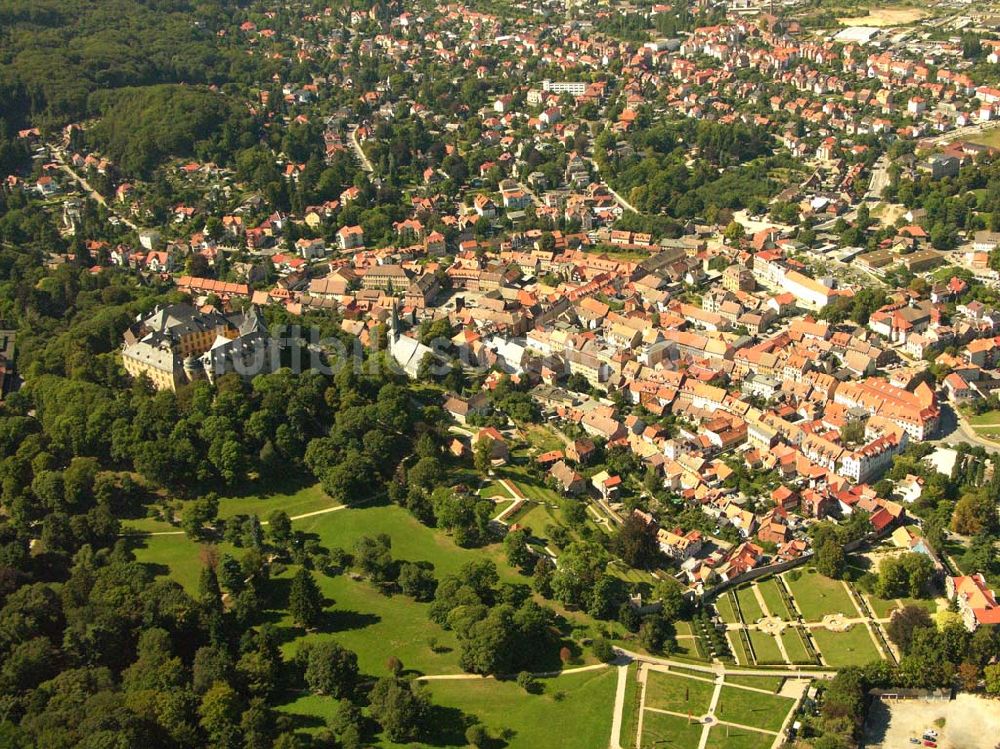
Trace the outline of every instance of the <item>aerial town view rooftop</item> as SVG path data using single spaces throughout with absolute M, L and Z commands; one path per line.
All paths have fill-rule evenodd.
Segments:
M 0 746 L 15 749 L 352 749 L 390 747 L 550 749 L 998 749 L 1000 736 L 1000 4 L 967 0 L 596 0 L 0 0 Z

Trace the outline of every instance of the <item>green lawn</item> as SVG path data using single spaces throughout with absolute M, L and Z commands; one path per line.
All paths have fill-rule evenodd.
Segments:
M 226 519 L 241 514 L 248 515 L 257 514 L 263 522 L 275 510 L 284 510 L 289 516 L 293 517 L 337 506 L 326 494 L 318 483 L 296 489 L 280 491 L 263 490 L 259 493 L 224 497 L 219 498 L 219 519 Z M 157 518 L 128 519 L 122 523 L 124 532 L 149 533 L 175 531 L 179 528 Z
M 531 425 L 523 428 L 522 433 L 527 441 L 539 454 L 556 450 L 563 450 L 565 446 L 564 441 L 548 427 L 544 425 Z
M 810 656 L 805 644 L 804 644 L 801 631 L 797 628 L 787 628 L 781 635 L 782 641 L 789 659 L 793 663 L 802 664 L 815 663 L 814 659 Z
M 677 640 L 677 647 L 676 654 L 693 659 L 704 659 L 703 655 L 698 648 L 697 640 L 693 639 L 684 638 Z
M 778 647 L 774 636 L 757 630 L 749 630 L 748 633 L 756 655 L 757 663 L 765 665 L 781 664 L 785 662 Z
M 774 735 L 731 726 L 716 725 L 710 729 L 705 749 L 770 749 L 774 740 Z
M 1000 424 L 1000 410 L 991 410 L 975 415 L 966 417 L 971 425 L 996 425 Z
M 628 665 L 628 678 L 625 695 L 621 732 L 621 744 L 626 749 L 630 749 L 636 745 L 641 688 L 637 678 L 638 664 L 634 661 Z
M 493 680 L 459 681 L 439 681 L 425 684 L 434 706 L 430 719 L 431 733 L 417 743 L 400 745 L 385 741 L 377 743 L 381 747 L 416 746 L 465 747 L 464 728 L 474 722 L 482 722 L 495 738 L 505 731 L 508 737 L 503 745 L 511 749 L 532 749 L 541 745 L 571 749 L 605 749 L 610 735 L 616 680 L 615 668 L 600 671 L 580 673 L 540 680 L 544 687 L 544 694 L 530 695 L 512 682 L 498 682 Z M 309 695 L 280 706 L 281 711 L 301 716 L 304 722 L 320 724 L 333 715 L 337 701 L 330 698 Z
M 168 575 L 183 586 L 188 593 L 196 594 L 201 571 L 203 565 L 202 556 L 206 547 L 193 541 L 183 534 L 160 536 L 134 536 L 129 539 L 137 561 L 151 565 L 155 574 L 164 576 Z M 233 548 L 226 544 L 221 544 L 215 548 L 220 555 L 225 552 L 233 553 Z
M 993 426 L 989 427 L 983 426 L 974 427 L 976 434 L 981 437 L 993 438 L 1000 437 L 1000 426 Z
M 810 631 L 827 664 L 836 668 L 852 665 L 864 665 L 872 661 L 881 659 L 869 632 L 865 625 L 857 624 L 845 632 L 832 632 L 821 627 L 814 628 Z
M 316 580 L 327 601 L 327 620 L 320 631 L 307 633 L 294 627 L 285 609 L 283 595 L 278 595 L 280 608 L 267 611 L 265 616 L 275 624 L 284 641 L 283 652 L 288 659 L 305 643 L 314 643 L 332 639 L 357 653 L 360 670 L 379 677 L 386 674 L 386 660 L 391 656 L 399 657 L 406 669 L 425 674 L 462 673 L 458 664 L 459 646 L 454 632 L 443 629 L 428 618 L 429 604 L 415 602 L 404 595 L 386 596 L 367 583 L 353 580 L 345 574 L 332 578 L 316 574 Z M 293 571 L 289 569 L 274 582 L 286 596 Z M 435 650 L 431 649 L 431 638 L 435 640 Z
M 643 717 L 643 728 L 642 747 L 665 747 L 669 749 L 689 749 L 698 746 L 703 726 L 684 717 L 663 714 L 650 711 L 646 711 Z
M 690 676 L 703 679 L 714 679 L 714 674 L 706 671 L 693 668 L 688 668 L 681 666 L 672 665 L 669 666 L 670 672 L 686 676 Z
M 310 517 L 294 523 L 294 528 L 316 537 L 320 544 L 330 549 L 339 547 L 351 551 L 360 536 L 386 533 L 392 540 L 392 557 L 404 561 L 426 561 L 432 563 L 438 577 L 457 572 L 464 563 L 488 558 L 494 560 L 502 578 L 521 581 L 526 579 L 509 568 L 503 560 L 503 553 L 499 544 L 480 549 L 467 549 L 460 547 L 448 536 L 422 524 L 406 510 L 396 505 L 387 504 L 375 506 L 366 506 Z
M 319 484 L 314 484 L 292 492 L 275 492 L 252 496 L 234 497 L 224 497 L 219 499 L 219 517 L 224 519 L 239 514 L 257 514 L 262 520 L 266 520 L 270 513 L 276 510 L 283 510 L 292 517 L 336 506 L 338 505 L 324 492 Z
M 758 589 L 768 609 L 773 616 L 777 616 L 787 621 L 793 618 L 784 600 L 778 587 L 780 583 L 774 577 L 770 577 L 757 584 Z
M 731 593 L 727 591 L 718 597 L 714 603 L 722 620 L 727 623 L 736 623 L 739 621 L 734 608 L 730 597 Z
M 387 597 L 365 582 L 354 581 L 347 574 L 331 578 L 317 573 L 316 579 L 327 600 L 328 622 L 321 632 L 306 634 L 292 627 L 286 611 L 282 609 L 293 569 L 288 569 L 272 581 L 277 609 L 263 612 L 263 618 L 275 624 L 284 640 L 285 654 L 292 654 L 303 642 L 334 638 L 357 653 L 362 671 L 374 674 L 384 674 L 386 660 L 391 654 L 399 657 L 407 668 L 426 673 L 459 673 L 457 643 L 453 633 L 446 631 L 428 619 L 427 604 L 417 603 L 404 596 Z M 323 547 L 352 550 L 357 539 L 365 534 L 386 533 L 391 537 L 393 558 L 403 561 L 426 561 L 432 564 L 438 577 L 457 572 L 464 562 L 487 558 L 495 561 L 501 579 L 524 582 L 523 578 L 506 564 L 499 545 L 478 549 L 462 549 L 446 536 L 422 525 L 405 510 L 394 504 L 350 509 L 315 516 L 295 521 L 294 527 L 316 538 Z M 150 564 L 158 575 L 168 575 L 183 585 L 192 594 L 196 593 L 202 564 L 202 546 L 181 535 L 133 537 L 135 555 L 139 561 Z M 219 544 L 216 552 L 243 553 L 225 544 Z M 429 644 L 431 637 L 438 641 L 437 652 L 432 651 Z
M 531 475 L 524 467 L 509 465 L 499 470 L 498 475 L 514 483 L 527 498 L 542 502 L 551 502 L 558 503 L 560 496 L 557 492 L 547 486 L 540 480 Z
M 735 675 L 726 675 L 725 680 L 726 684 L 747 686 L 776 693 L 781 687 L 784 682 L 784 678 L 779 676 L 757 676 Z
M 645 706 L 685 714 L 689 712 L 695 716 L 703 715 L 708 711 L 714 687 L 712 682 L 688 677 L 677 673 L 666 673 L 650 670 L 647 675 L 645 698 Z
M 510 498 L 510 495 L 506 488 L 498 483 L 489 483 L 479 491 L 479 496 L 490 499 L 503 498 Z
M 900 603 L 904 606 L 915 606 L 923 608 L 928 611 L 931 615 L 935 614 L 939 608 L 939 599 L 933 598 L 913 598 L 908 597 L 900 599 Z M 941 599 L 946 607 L 947 602 Z
M 786 575 L 785 579 L 805 620 L 810 622 L 821 621 L 824 615 L 832 613 L 842 613 L 849 617 L 858 617 L 857 609 L 842 582 L 825 577 L 811 568 L 801 570 L 802 574 L 796 581 Z
M 730 644 L 730 647 L 737 661 L 738 665 L 743 666 L 753 665 L 744 645 L 740 631 L 734 630 L 732 631 L 727 631 L 726 635 Z
M 775 731 L 779 730 L 788 712 L 794 704 L 793 699 L 776 695 L 768 695 L 735 687 L 723 686 L 715 713 L 719 720 Z
M 877 618 L 888 618 L 897 607 L 897 602 L 893 599 L 885 599 L 879 598 L 873 595 L 866 595 L 866 600 Z
M 496 736 L 506 728 L 513 733 L 506 741 L 507 749 L 534 749 L 541 746 L 571 749 L 605 749 L 609 742 L 617 677 L 616 669 L 610 668 L 604 670 L 574 674 L 543 680 L 545 694 L 529 695 L 512 682 L 478 681 L 440 681 L 429 685 L 432 700 L 445 719 L 437 723 L 450 732 L 455 729 L 447 723 L 459 711 L 466 716 L 478 719 Z M 465 746 L 464 735 L 458 745 Z
M 744 621 L 748 624 L 753 623 L 760 619 L 764 616 L 763 612 L 751 586 L 745 586 L 737 589 L 736 593 Z
M 122 532 L 128 534 L 134 533 L 138 534 L 159 533 L 170 532 L 179 530 L 179 526 L 174 526 L 162 519 L 150 517 L 143 518 L 127 519 L 122 521 Z
M 525 505 L 524 513 L 518 513 L 516 522 L 521 526 L 530 528 L 534 536 L 545 539 L 546 535 L 545 529 L 547 525 L 565 526 L 559 510 L 542 503 L 530 502 Z
M 995 147 L 1000 147 L 1000 129 L 995 127 L 972 136 L 968 139 L 972 142 Z

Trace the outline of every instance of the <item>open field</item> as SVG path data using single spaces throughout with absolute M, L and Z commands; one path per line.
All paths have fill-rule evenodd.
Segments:
M 795 599 L 797 605 L 806 621 L 821 621 L 824 615 L 832 613 L 842 613 L 849 617 L 859 616 L 857 610 L 842 582 L 825 577 L 812 568 L 801 569 L 801 576 L 788 575 L 784 578 Z
M 757 587 L 765 603 L 771 614 L 787 621 L 793 618 L 782 596 L 778 586 L 780 585 L 779 581 L 772 577 L 764 580 L 758 583 Z
M 967 417 L 968 422 L 974 426 L 1000 425 L 1000 411 L 992 410 Z M 1000 141 L 1000 129 L 996 129 L 998 139 Z
M 616 678 L 615 669 L 610 669 L 567 675 L 540 680 L 545 692 L 537 695 L 529 694 L 512 682 L 489 680 L 436 681 L 425 685 L 433 704 L 429 723 L 435 731 L 418 742 L 399 745 L 384 741 L 377 743 L 381 747 L 415 746 L 465 747 L 464 727 L 479 721 L 496 737 L 502 733 L 506 737 L 503 746 L 513 749 L 533 749 L 538 746 L 591 749 L 606 749 L 610 733 Z M 286 703 L 279 710 L 296 716 L 312 730 L 319 729 L 334 713 L 338 701 L 323 696 L 307 695 Z
M 351 551 L 359 537 L 380 533 L 388 534 L 392 540 L 392 554 L 395 559 L 407 561 L 425 561 L 433 564 L 435 573 L 438 577 L 456 572 L 466 562 L 487 558 L 495 561 L 501 577 L 512 581 L 524 579 L 506 565 L 499 544 L 479 549 L 467 549 L 460 547 L 449 537 L 422 524 L 407 511 L 397 505 L 386 504 L 365 506 L 303 519 L 294 523 L 294 528 L 315 537 L 322 546 L 331 549 L 338 547 Z
M 896 600 L 892 599 L 883 599 L 873 595 L 865 594 L 864 597 L 877 618 L 889 618 L 898 607 Z
M 774 735 L 731 726 L 717 725 L 710 729 L 705 749 L 770 749 L 774 739 Z
M 736 592 L 742 614 L 745 622 L 749 624 L 757 621 L 764 616 L 763 612 L 755 594 L 752 586 L 745 586 L 737 589 Z
M 967 139 L 971 142 L 977 143 L 997 148 L 1000 148 L 1000 128 L 995 127 L 980 133 L 972 136 Z
M 734 630 L 726 632 L 727 639 L 730 644 L 730 648 L 734 655 L 738 664 L 742 666 L 753 665 L 744 645 L 740 631 Z
M 749 726 L 758 727 L 772 731 L 779 730 L 788 712 L 794 703 L 793 699 L 776 695 L 769 695 L 736 687 L 723 686 L 715 713 L 718 720 Z
M 927 11 L 918 8 L 904 7 L 886 7 L 884 8 L 870 8 L 866 16 L 850 17 L 838 17 L 838 22 L 846 26 L 864 26 L 883 27 L 907 25 L 914 23 L 927 15 Z
M 875 660 L 880 660 L 881 656 L 876 648 L 868 629 L 862 624 L 855 624 L 848 630 L 844 632 L 833 632 L 821 627 L 814 628 L 810 631 L 827 664 L 833 667 L 840 667 L 852 665 L 863 665 Z
M 610 668 L 604 670 L 566 675 L 540 681 L 544 686 L 544 694 L 530 696 L 512 682 L 480 681 L 449 681 L 432 683 L 429 688 L 434 704 L 452 713 L 458 711 L 476 718 L 496 735 L 505 729 L 511 732 L 506 741 L 507 749 L 534 749 L 538 747 L 564 747 L 568 749 L 605 749 L 609 741 L 617 676 L 616 669 Z M 466 745 L 464 735 L 458 745 Z
M 695 716 L 703 715 L 708 711 L 714 686 L 711 681 L 690 678 L 675 672 L 671 673 L 649 670 L 647 676 L 645 706 L 685 714 L 689 712 Z
M 702 725 L 682 717 L 647 711 L 643 718 L 643 726 L 642 747 L 653 747 L 657 746 L 682 748 L 697 747 L 703 729 Z
M 814 663 L 814 659 L 809 654 L 803 641 L 801 631 L 797 628 L 787 628 L 781 635 L 782 642 L 789 659 L 793 663 Z
M 996 701 L 973 695 L 960 693 L 952 701 L 908 700 L 889 703 L 877 700 L 869 711 L 864 728 L 864 740 L 862 744 L 866 749 L 893 749 L 910 746 L 910 738 L 921 735 L 924 730 L 932 727 L 939 732 L 938 746 L 942 749 L 994 749 L 1000 731 L 1000 710 L 996 709 Z M 944 725 L 939 728 L 934 725 L 936 719 L 944 719 Z
M 273 511 L 282 510 L 292 517 L 322 510 L 337 506 L 322 489 L 318 483 L 292 490 L 278 491 L 263 490 L 255 494 L 220 497 L 218 517 L 224 520 L 237 515 L 256 515 L 264 522 Z M 140 518 L 123 521 L 123 532 L 148 533 L 178 531 L 179 527 L 157 518 Z
M 565 446 L 563 441 L 549 426 L 542 424 L 535 424 L 531 425 L 527 425 L 521 430 L 524 437 L 528 442 L 539 454 L 555 450 L 562 450 Z
M 296 516 L 336 506 L 336 502 L 332 501 L 317 482 L 293 492 L 276 492 L 247 497 L 229 497 L 219 498 L 219 517 L 224 519 L 239 514 L 257 514 L 262 520 L 266 520 L 269 514 L 276 510 L 283 510 L 290 516 Z
M 189 593 L 193 595 L 197 593 L 198 583 L 202 567 L 202 545 L 182 534 L 162 536 L 142 536 L 130 537 L 129 541 L 138 562 L 152 565 L 155 574 L 170 577 L 181 585 Z M 222 544 L 215 547 L 219 554 L 234 551 L 232 547 Z
M 784 663 L 784 660 L 779 649 L 774 636 L 767 633 L 751 629 L 748 633 L 756 655 L 757 663 L 765 665 L 778 664 Z
M 727 591 L 718 597 L 714 603 L 722 620 L 727 623 L 736 623 L 738 619 L 733 606 L 730 592 Z
M 628 678 L 626 687 L 621 729 L 621 738 L 622 746 L 626 749 L 634 748 L 638 727 L 638 718 L 640 710 L 640 696 L 641 686 L 637 680 L 638 665 L 635 661 L 628 665 Z
M 524 468 L 513 466 L 507 466 L 497 472 L 499 476 L 510 481 L 528 498 L 536 501 L 557 503 L 560 499 L 559 494 L 547 486 L 541 481 L 530 474 Z
M 725 684 L 747 686 L 767 690 L 777 693 L 784 682 L 784 678 L 780 676 L 755 676 L 733 675 L 726 675 L 725 680 Z

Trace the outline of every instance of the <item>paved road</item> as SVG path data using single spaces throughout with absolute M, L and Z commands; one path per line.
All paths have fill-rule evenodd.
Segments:
M 884 189 L 889 183 L 888 167 L 890 162 L 887 156 L 883 155 L 877 161 L 872 172 L 868 190 L 863 198 L 866 200 L 880 200 Z
M 534 191 L 527 186 L 522 182 L 518 182 L 518 187 L 528 195 L 531 199 L 536 208 L 544 205 L 541 199 L 536 195 Z
M 982 447 L 988 452 L 1000 455 L 1000 445 L 996 442 L 979 436 L 964 417 L 959 413 L 948 403 L 942 403 L 940 425 L 938 434 L 931 442 L 939 443 L 947 445 L 954 445 L 963 442 Z
M 603 177 L 602 177 L 598 163 L 590 157 L 583 157 L 585 161 L 589 162 L 594 168 L 598 175 L 604 183 L 611 194 L 622 208 L 634 213 L 641 213 L 611 187 Z
M 370 160 L 364 152 L 357 138 L 358 125 L 352 125 L 349 136 L 352 146 L 362 165 L 364 171 L 371 173 L 374 172 L 374 168 Z
M 65 159 L 64 153 L 59 149 L 54 148 L 53 152 L 55 159 L 59 165 L 61 170 L 67 174 L 83 188 L 88 193 L 90 197 L 101 205 L 125 224 L 135 231 L 139 231 L 139 227 L 135 223 L 119 214 L 107 203 L 106 199 L 89 184 L 87 180 L 72 169 Z
M 618 665 L 618 676 L 615 699 L 610 745 L 611 749 L 622 749 L 621 736 L 624 712 L 625 708 L 625 701 L 628 678 L 628 664 Z

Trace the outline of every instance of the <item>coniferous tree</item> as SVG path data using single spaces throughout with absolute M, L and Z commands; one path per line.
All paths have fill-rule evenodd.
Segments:
M 322 614 L 323 597 L 311 573 L 306 568 L 301 568 L 292 581 L 289 599 L 289 611 L 295 623 L 300 626 L 308 628 L 314 627 L 318 624 Z

